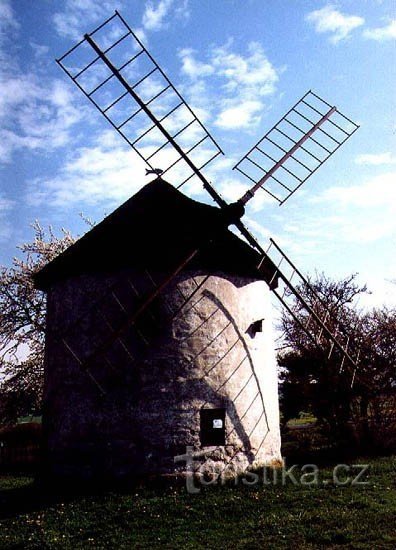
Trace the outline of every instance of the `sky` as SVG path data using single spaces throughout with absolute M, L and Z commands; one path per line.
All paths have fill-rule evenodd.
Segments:
M 330 3 L 306 0 L 199 0 L 102 0 L 0 0 L 0 265 L 10 265 L 20 243 L 33 238 L 32 223 L 36 219 L 59 234 L 63 227 L 80 236 L 89 229 L 80 214 L 98 222 L 148 182 L 140 159 L 86 99 L 54 61 L 118 9 L 225 152 L 209 169 L 210 181 L 226 200 L 237 200 L 246 187 L 246 180 L 231 168 L 264 135 L 307 90 L 311 89 L 361 127 L 282 207 L 260 194 L 250 203 L 244 219 L 264 248 L 271 235 L 303 272 L 311 275 L 318 271 L 338 279 L 357 272 L 360 284 L 367 284 L 372 293 L 360 303 L 365 307 L 396 304 L 396 236 L 396 93 L 396 17 L 394 0 L 341 0 Z M 186 190 L 193 198 L 210 203 L 207 193 L 195 186 Z

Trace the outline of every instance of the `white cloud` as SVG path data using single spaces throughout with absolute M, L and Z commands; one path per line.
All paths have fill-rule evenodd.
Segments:
M 216 187 L 227 202 L 235 202 L 248 190 L 249 186 L 248 184 L 244 183 L 237 179 L 230 178 L 226 178 L 221 182 L 217 182 Z
M 146 30 L 157 31 L 167 26 L 167 22 L 171 17 L 175 17 L 177 19 L 186 19 L 190 16 L 188 4 L 188 0 L 184 0 L 176 2 L 173 0 L 160 0 L 156 4 L 152 1 L 147 2 L 142 19 L 143 26 Z
M 67 161 L 57 176 L 45 180 L 37 179 L 29 183 L 27 199 L 29 204 L 37 205 L 44 204 L 62 208 L 75 207 L 76 203 L 81 204 L 93 204 L 113 206 L 123 201 L 136 192 L 148 180 L 144 180 L 144 162 L 123 144 L 112 129 L 101 133 L 93 146 L 80 148 Z
M 382 153 L 373 154 L 371 153 L 358 155 L 355 159 L 355 163 L 359 165 L 371 165 L 376 166 L 387 165 L 391 165 L 396 163 L 396 157 L 390 152 L 386 152 Z
M 47 78 L 46 73 L 42 74 L 37 64 L 35 73 L 21 71 L 16 55 L 13 55 L 13 44 L 17 41 L 19 25 L 10 7 L 10 3 L 3 1 L 0 5 L 1 24 L 0 41 L 0 78 L 2 83 L 0 89 L 0 163 L 10 162 L 14 151 L 23 149 L 51 151 L 66 144 L 70 136 L 71 128 L 82 118 L 82 111 L 74 106 L 71 93 L 63 80 Z M 46 47 L 32 45 L 37 55 L 42 56 L 46 51 Z
M 260 123 L 265 106 L 261 98 L 274 94 L 279 77 L 278 73 L 266 56 L 260 44 L 253 42 L 248 45 L 248 55 L 244 56 L 232 52 L 228 46 L 215 49 L 212 58 L 212 62 L 219 76 L 225 80 L 223 90 L 226 95 L 221 104 L 221 109 L 215 121 L 215 125 L 224 129 L 235 129 L 239 128 L 248 129 Z
M 19 24 L 16 18 L 12 8 L 10 0 L 0 0 L 0 33 L 5 32 L 7 28 L 11 27 L 15 28 L 19 28 Z
M 227 108 L 221 111 L 215 122 L 216 126 L 220 127 L 224 129 L 248 128 L 259 123 L 261 119 L 260 113 L 261 113 L 264 107 L 262 101 L 252 100 L 247 100 L 235 106 Z
M 156 6 L 152 2 L 148 2 L 146 6 L 145 11 L 143 15 L 142 22 L 145 29 L 152 30 L 157 30 L 161 29 L 164 23 L 164 19 L 167 17 L 169 10 L 173 3 L 173 0 L 160 0 Z
M 385 304 L 389 307 L 396 307 L 396 288 L 395 283 L 383 277 L 377 276 L 368 276 L 365 281 L 370 292 L 370 294 L 364 294 L 359 297 L 358 306 L 367 309 L 371 309 Z
M 0 119 L 3 119 L 10 114 L 11 110 L 24 101 L 25 96 L 29 98 L 34 98 L 38 92 L 34 77 L 30 75 L 25 75 L 19 74 L 14 77 L 3 75 L 3 79 L 2 86 L 0 90 Z
M 217 70 L 218 74 L 226 79 L 225 89 L 230 92 L 237 91 L 243 95 L 251 95 L 251 93 L 260 96 L 269 95 L 274 93 L 276 84 L 279 78 L 278 74 L 276 70 L 268 59 L 261 45 L 256 42 L 251 42 L 248 46 L 248 55 L 244 56 L 235 53 L 230 50 L 230 44 L 214 50 L 212 56 L 212 62 Z
M 270 237 L 274 237 L 273 232 L 263 225 L 252 218 L 248 216 L 246 216 L 243 220 L 243 221 L 253 232 L 256 235 L 261 239 L 262 239 L 266 242 L 269 241 Z
M 9 220 L 7 216 L 12 209 L 14 205 L 14 201 L 11 200 L 0 195 L 0 240 L 4 240 L 9 238 L 12 230 L 12 225 Z
M 365 38 L 372 39 L 378 41 L 392 40 L 396 38 L 396 18 L 395 20 L 390 21 L 388 25 L 381 27 L 370 29 L 365 30 L 363 34 Z
M 31 47 L 37 60 L 41 60 L 43 58 L 45 59 L 49 51 L 49 47 L 45 45 L 38 44 L 34 42 L 30 41 L 30 47 Z
M 182 61 L 182 72 L 187 76 L 192 79 L 202 78 L 211 75 L 215 72 L 215 68 L 212 64 L 208 63 L 204 63 L 199 61 L 195 59 L 194 54 L 194 50 L 190 48 L 186 48 L 179 51 L 179 56 Z
M 144 29 L 142 28 L 135 28 L 134 31 L 135 34 L 142 43 L 147 47 L 148 39 Z
M 185 48 L 178 53 L 182 61 L 182 73 L 190 78 L 191 84 L 187 89 L 191 101 L 212 113 L 214 124 L 223 129 L 233 130 L 238 128 L 249 129 L 261 122 L 261 114 L 265 108 L 262 98 L 275 92 L 280 70 L 276 69 L 268 59 L 261 45 L 256 42 L 249 43 L 247 54 L 236 53 L 232 48 L 232 39 L 226 45 L 210 48 L 204 61 L 197 59 L 195 50 Z
M 1 215 L 6 211 L 10 210 L 12 207 L 14 203 L 13 201 L 5 198 L 0 195 L 0 215 Z
M 348 206 L 352 206 L 362 208 L 374 208 L 376 207 L 390 209 L 396 213 L 396 172 L 387 172 L 375 176 L 360 184 L 354 185 L 350 185 L 347 187 L 339 186 L 335 186 L 328 189 L 321 195 L 320 200 L 329 201 L 337 204 L 343 207 Z M 396 226 L 396 218 L 395 220 L 395 228 Z
M 85 32 L 89 31 L 87 25 L 95 26 L 101 23 L 113 14 L 115 10 L 122 11 L 124 7 L 129 4 L 124 0 L 102 0 L 100 3 L 95 0 L 65 0 L 62 9 L 53 15 L 53 22 L 56 31 L 60 36 L 70 38 L 77 41 L 81 39 Z M 190 14 L 189 9 L 189 0 L 163 0 L 155 1 L 149 0 L 145 5 L 142 20 L 142 28 L 135 29 L 135 32 L 141 41 L 147 42 L 146 31 L 157 31 L 168 26 L 168 21 L 174 19 L 179 21 L 188 18 Z M 119 31 L 119 27 L 116 23 L 113 32 L 115 33 Z M 114 35 L 114 40 L 119 37 Z
M 305 246 L 305 238 L 311 239 L 316 238 L 318 250 L 324 251 L 338 243 L 353 243 L 359 245 L 387 241 L 392 238 L 396 239 L 396 187 L 394 183 L 396 179 L 396 173 L 392 171 L 376 175 L 358 184 L 345 186 L 338 185 L 325 190 L 320 196 L 311 198 L 310 202 L 314 207 L 309 218 L 303 220 L 297 219 L 299 227 L 299 235 L 302 239 L 303 246 Z
M 23 148 L 34 150 L 40 149 L 48 151 L 53 150 L 66 144 L 69 140 L 72 127 L 82 119 L 82 112 L 74 106 L 72 94 L 62 81 L 56 79 L 48 82 L 44 81 L 35 75 L 20 73 L 10 77 L 5 77 L 0 92 L 0 118 L 2 125 L 0 132 L 0 162 L 8 162 L 14 151 Z
M 95 0 L 66 0 L 62 11 L 55 13 L 53 17 L 54 26 L 57 33 L 61 36 L 70 38 L 74 40 L 80 40 L 85 32 L 87 32 L 87 25 L 101 22 L 107 18 L 113 13 L 115 9 L 121 9 L 123 5 L 123 0 L 102 0 L 100 3 Z
M 363 25 L 364 23 L 364 18 L 357 16 L 344 14 L 338 10 L 332 5 L 329 4 L 320 9 L 308 13 L 305 18 L 309 23 L 313 24 L 316 32 L 319 33 L 326 33 L 330 34 L 330 41 L 335 44 L 349 37 L 353 30 Z
M 378 211 L 373 211 L 367 208 L 366 213 L 368 219 L 358 225 L 352 220 L 345 219 L 339 220 L 339 232 L 344 243 L 354 243 L 359 245 L 377 243 L 384 239 L 389 239 L 391 235 L 394 235 L 396 230 L 396 222 L 389 217 Z
M 190 17 L 189 0 L 178 0 L 178 2 L 176 6 L 175 7 L 175 13 L 178 19 L 187 19 Z
M 0 0 L 0 69 L 2 73 L 9 70 L 15 70 L 15 65 L 14 60 L 11 54 L 11 51 L 13 47 L 13 39 L 16 35 L 19 28 L 19 24 L 13 11 L 10 0 Z
M 271 214 L 272 225 L 279 234 L 275 239 L 286 252 L 291 254 L 292 261 L 304 272 L 308 269 L 312 271 L 319 266 L 319 270 L 325 269 L 330 275 L 337 278 L 356 271 L 364 272 L 364 278 L 372 277 L 374 282 L 368 281 L 371 289 L 376 291 L 376 300 L 378 304 L 382 301 L 381 285 L 378 277 L 394 278 L 395 267 L 394 256 L 394 248 L 396 244 L 396 188 L 394 184 L 396 180 L 396 171 L 380 174 L 349 186 L 338 185 L 324 191 L 319 196 L 308 200 L 311 206 L 308 216 L 305 209 L 288 209 L 287 219 L 282 211 L 278 218 Z M 376 249 L 381 249 L 383 261 L 375 255 Z M 393 285 L 393 292 L 396 297 L 396 287 Z

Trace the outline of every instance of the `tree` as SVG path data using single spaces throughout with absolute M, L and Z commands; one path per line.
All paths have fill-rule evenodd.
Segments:
M 302 411 L 312 412 L 334 440 L 345 440 L 353 436 L 358 445 L 381 444 L 392 434 L 396 433 L 396 407 L 394 401 L 396 383 L 395 379 L 396 361 L 396 311 L 385 307 L 366 313 L 357 310 L 354 304 L 356 297 L 367 291 L 366 287 L 359 286 L 354 275 L 340 281 L 333 281 L 322 274 L 308 282 L 322 300 L 317 300 L 309 287 L 299 288 L 305 299 L 319 316 L 323 318 L 325 306 L 331 313 L 328 323 L 333 331 L 346 331 L 360 350 L 359 368 L 356 372 L 345 364 L 342 370 L 340 356 L 335 353 L 328 357 L 329 347 L 318 347 L 306 334 L 300 325 L 308 323 L 308 313 L 295 302 L 292 310 L 297 320 L 290 313 L 285 312 L 281 321 L 286 348 L 278 357 L 281 368 L 281 400 L 284 422 Z
M 36 221 L 33 225 L 34 235 L 33 240 L 18 247 L 22 253 L 22 258 L 14 258 L 12 267 L 0 267 L 0 423 L 14 422 L 18 416 L 33 413 L 40 414 L 43 380 L 43 368 L 45 321 L 46 302 L 44 293 L 34 288 L 32 275 L 75 241 L 68 231 L 62 229 L 62 237 L 56 237 L 50 227 L 46 233 Z
M 384 306 L 362 315 L 360 329 L 362 337 L 362 368 L 358 380 L 358 397 L 355 401 L 354 416 L 358 419 L 359 437 L 369 445 L 379 446 L 391 449 L 396 449 L 396 309 Z

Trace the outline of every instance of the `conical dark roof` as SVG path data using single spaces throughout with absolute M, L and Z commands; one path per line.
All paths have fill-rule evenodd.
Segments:
M 173 269 L 192 251 L 198 248 L 200 251 L 188 267 L 210 271 L 222 271 L 227 273 L 265 279 L 265 273 L 258 277 L 256 267 L 260 259 L 259 254 L 250 246 L 224 227 L 222 212 L 219 208 L 201 203 L 187 197 L 168 183 L 158 178 L 147 185 L 36 274 L 34 283 L 38 289 L 46 290 L 57 281 L 85 273 L 111 272 L 128 267 L 140 267 L 155 269 Z

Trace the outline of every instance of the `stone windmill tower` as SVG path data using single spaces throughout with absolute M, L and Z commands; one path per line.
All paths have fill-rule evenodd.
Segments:
M 355 352 L 341 326 L 334 334 L 329 313 L 324 310 L 323 317 L 310 308 L 296 288 L 309 283 L 273 240 L 265 252 L 242 222 L 245 205 L 261 188 L 282 205 L 358 127 L 314 93 L 309 91 L 235 166 L 252 185 L 238 202 L 228 205 L 204 176 L 204 169 L 222 151 L 118 12 L 65 54 L 58 63 L 110 123 L 149 166 L 149 171 L 160 175 L 36 275 L 36 286 L 47 292 L 47 326 L 45 368 L 44 425 L 47 444 L 47 472 L 52 475 L 79 478 L 116 478 L 138 474 L 172 474 L 178 470 L 173 458 L 185 452 L 186 445 L 205 452 L 206 465 L 214 464 L 231 474 L 281 460 L 276 366 L 271 327 L 270 290 L 290 310 L 287 299 L 294 298 L 309 312 L 309 322 L 303 328 L 320 346 L 330 345 L 330 353 L 339 353 L 341 365 L 354 375 L 358 364 Z M 210 206 L 192 200 L 177 190 L 195 180 L 201 183 L 218 206 Z M 230 232 L 229 225 L 235 225 L 243 239 Z

